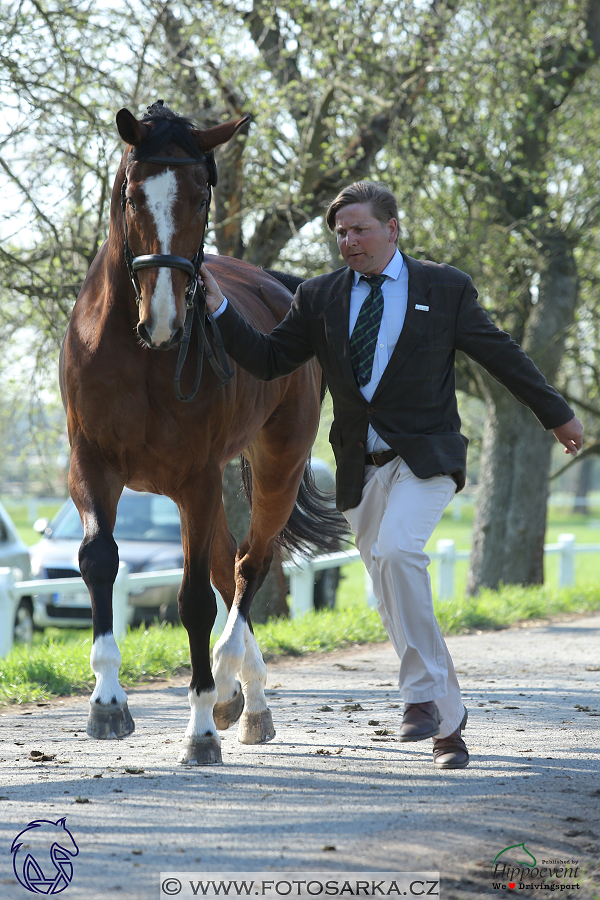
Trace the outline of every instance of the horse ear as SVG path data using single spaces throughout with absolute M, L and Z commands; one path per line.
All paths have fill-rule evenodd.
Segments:
M 147 129 L 145 125 L 138 121 L 128 109 L 123 108 L 118 111 L 116 118 L 116 122 L 119 133 L 123 141 L 128 144 L 135 146 L 140 142 L 146 133 Z
M 251 120 L 251 116 L 247 115 L 240 119 L 217 125 L 202 131 L 194 129 L 191 132 L 201 152 L 206 153 L 218 146 L 227 142 L 233 137 L 236 132 Z

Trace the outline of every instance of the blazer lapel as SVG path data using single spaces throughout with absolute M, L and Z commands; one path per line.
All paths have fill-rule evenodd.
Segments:
M 334 274 L 335 279 L 327 292 L 328 301 L 324 309 L 324 314 L 327 324 L 328 339 L 335 350 L 340 362 L 345 377 L 357 396 L 364 400 L 356 382 L 352 368 L 350 352 L 349 331 L 349 318 L 351 290 L 353 281 L 353 272 L 347 267 Z
M 428 312 L 416 309 L 417 305 L 428 306 L 426 299 L 431 287 L 418 260 L 409 257 L 403 253 L 403 258 L 408 270 L 408 300 L 405 320 L 397 343 L 387 366 L 384 371 L 373 398 L 374 401 L 393 379 L 400 369 L 408 359 L 424 333 L 428 323 Z

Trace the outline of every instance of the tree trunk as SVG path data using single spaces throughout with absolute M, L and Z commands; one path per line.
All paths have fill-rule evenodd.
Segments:
M 269 617 L 289 617 L 287 601 L 287 586 L 282 567 L 281 554 L 276 549 L 270 570 L 263 584 L 254 597 L 251 609 L 251 620 L 257 623 L 265 623 Z M 223 502 L 230 531 L 239 543 L 248 530 L 250 519 L 250 510 L 242 489 L 239 465 L 238 461 L 232 461 L 226 467 L 223 480 Z
M 489 402 L 483 438 L 467 593 L 476 594 L 481 587 L 497 588 L 502 583 L 534 584 L 543 582 L 543 548 L 545 532 L 549 466 L 553 437 L 542 429 L 533 415 L 500 387 L 493 401 Z
M 488 376 L 484 376 L 488 412 L 484 430 L 478 490 L 467 591 L 469 595 L 476 594 L 481 587 L 497 588 L 501 584 L 543 584 L 543 557 L 551 450 L 554 438 L 550 432 L 545 432 L 531 413 Z M 566 333 L 573 321 L 577 298 L 577 272 L 571 249 L 563 233 L 557 232 L 547 236 L 541 263 L 539 299 L 529 317 L 522 346 L 550 382 L 554 380 L 563 354 Z
M 588 516 L 590 512 L 588 501 L 588 495 L 592 488 L 594 463 L 594 458 L 588 455 L 579 463 L 579 467 L 574 500 L 573 513 Z

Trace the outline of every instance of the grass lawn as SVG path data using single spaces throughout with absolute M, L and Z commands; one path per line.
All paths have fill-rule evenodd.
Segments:
M 52 696 L 91 692 L 94 680 L 89 665 L 92 631 L 48 629 L 42 634 L 36 634 L 32 647 L 17 646 L 7 658 L 0 661 L 0 703 L 19 703 L 36 701 Z M 539 619 L 563 613 L 582 613 L 600 609 L 600 586 L 557 590 L 548 586 L 526 588 L 510 586 L 498 592 L 485 591 L 477 598 L 455 599 L 436 604 L 436 614 L 444 634 L 503 628 L 517 621 Z M 255 627 L 257 640 L 266 658 L 282 654 L 300 655 L 312 651 L 328 651 L 338 648 L 387 640 L 378 613 L 363 602 L 349 604 L 346 599 L 337 610 L 310 613 L 298 620 L 274 620 Z M 166 678 L 186 670 L 189 665 L 188 635 L 181 626 L 155 625 L 130 631 L 120 643 L 122 657 L 121 680 L 124 686 L 146 682 L 153 678 Z M 351 586 L 352 573 L 348 573 L 345 590 Z
M 541 619 L 564 613 L 581 613 L 600 609 L 600 554 L 578 554 L 576 564 L 577 578 L 575 587 L 559 589 L 557 585 L 558 557 L 546 557 L 546 585 L 537 587 L 508 586 L 496 592 L 484 591 L 476 598 L 464 598 L 468 562 L 456 563 L 455 598 L 439 602 L 436 596 L 437 564 L 432 562 L 431 573 L 437 618 L 444 633 L 503 628 L 518 621 Z M 309 614 L 298 620 L 274 620 L 255 628 L 257 639 L 265 656 L 333 650 L 340 647 L 387 640 L 378 613 L 365 604 L 365 572 L 361 562 L 343 567 L 336 610 Z M 90 631 L 63 630 L 52 628 L 34 636 L 34 646 L 15 648 L 8 658 L 0 661 L 0 703 L 30 702 L 57 695 L 92 691 L 93 679 L 89 664 L 92 635 Z M 187 634 L 181 626 L 156 625 L 131 631 L 120 644 L 122 656 L 121 681 L 126 686 L 184 671 L 190 666 Z M 588 518 L 573 514 L 563 508 L 550 508 L 546 542 L 556 542 L 559 534 L 566 532 L 574 533 L 578 543 L 600 544 L 600 509 Z M 468 549 L 471 541 L 473 506 L 463 502 L 460 519 L 456 518 L 452 506 L 447 510 L 427 546 L 433 552 L 438 539 L 452 538 L 458 549 Z M 12 507 L 10 513 L 24 537 L 32 544 L 38 537 L 29 526 L 27 507 Z M 40 508 L 37 514 L 49 517 L 56 510 Z

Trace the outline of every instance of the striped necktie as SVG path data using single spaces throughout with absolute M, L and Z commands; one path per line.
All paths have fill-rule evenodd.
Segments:
M 382 285 L 386 279 L 386 275 L 375 275 L 373 276 L 361 276 L 369 285 L 371 289 L 363 303 L 350 339 L 350 347 L 352 367 L 356 379 L 359 386 L 364 386 L 370 381 L 371 377 L 378 333 L 380 328 L 384 304 Z

